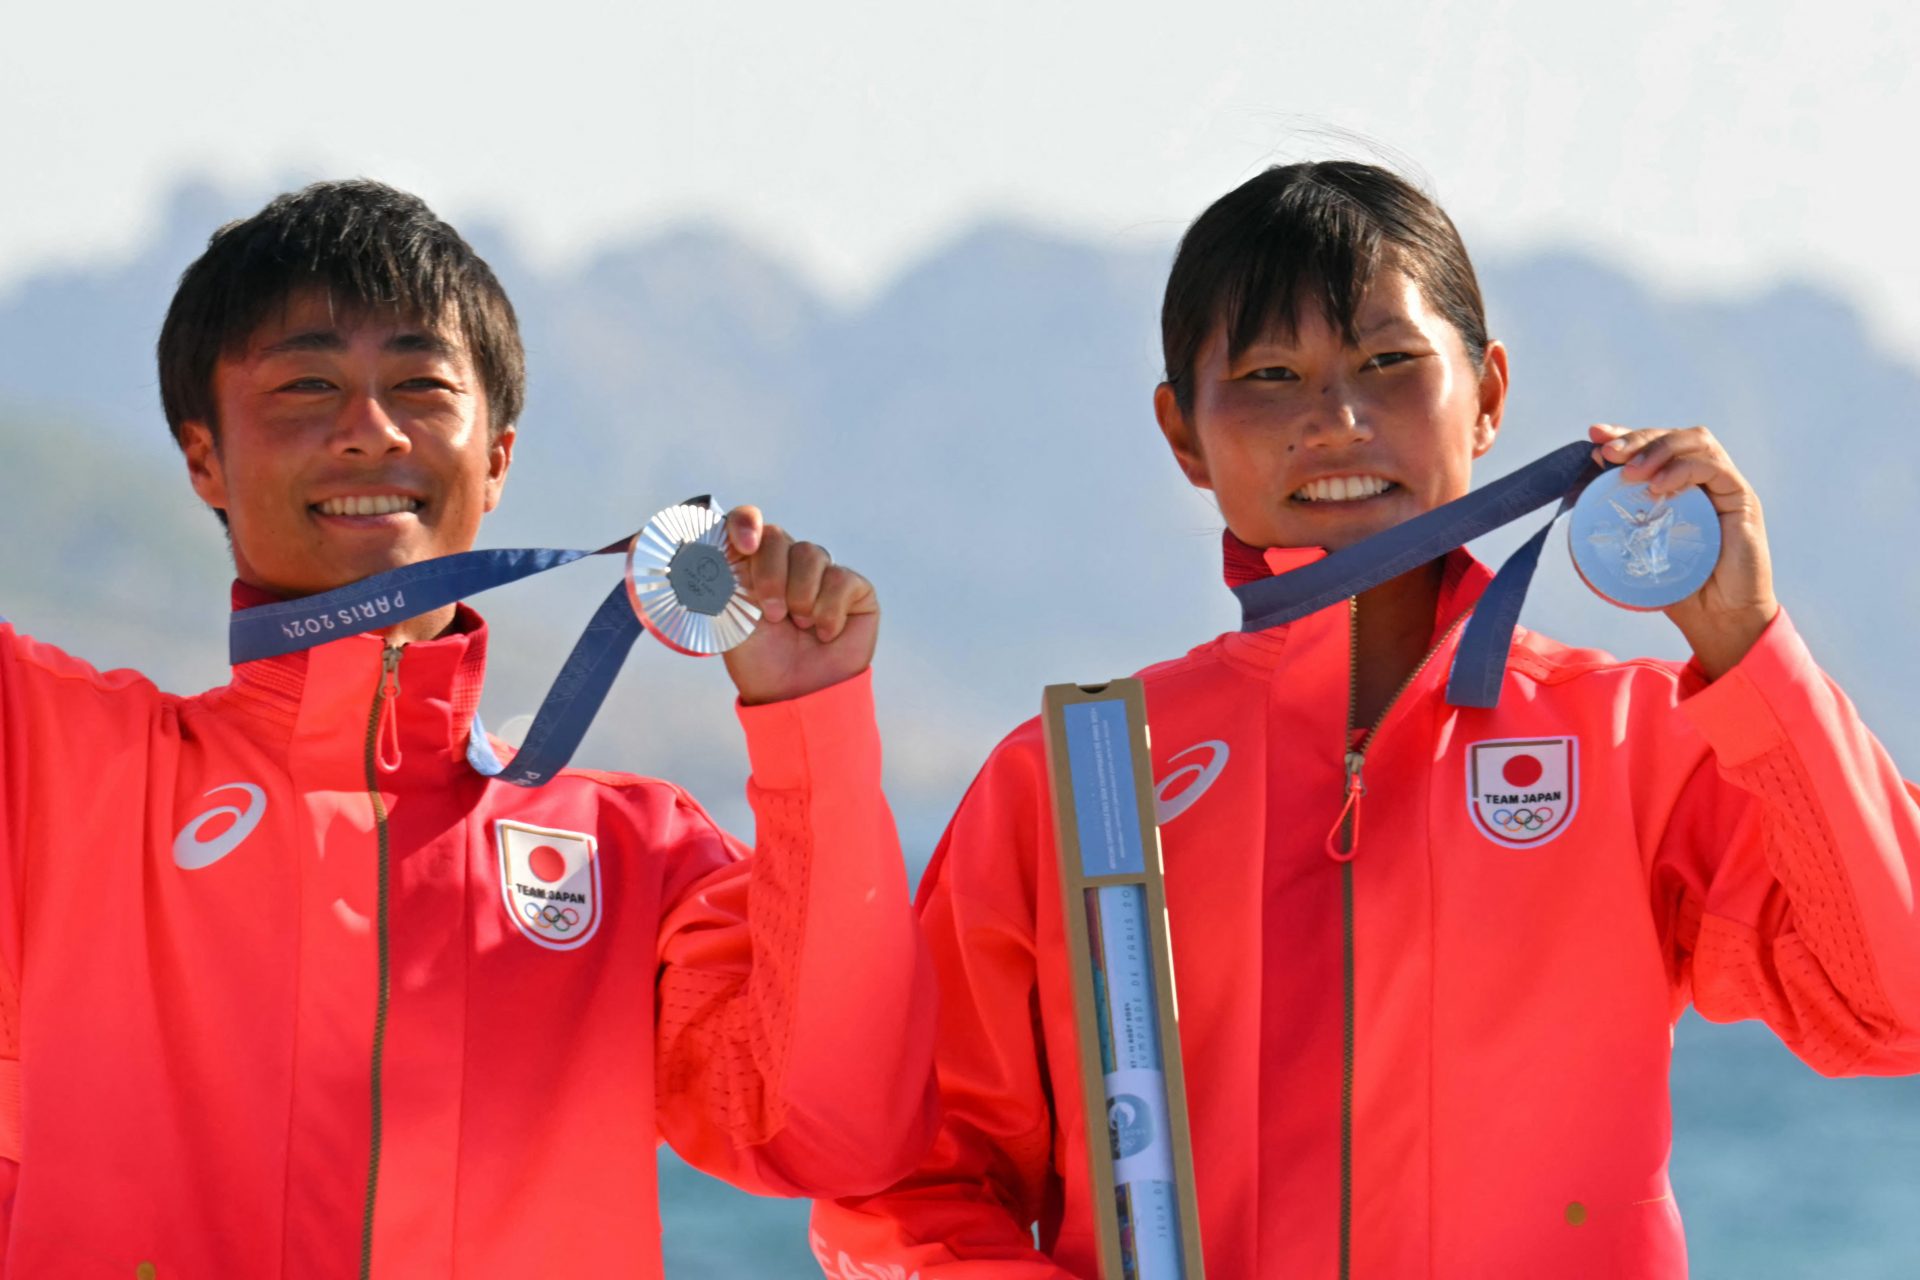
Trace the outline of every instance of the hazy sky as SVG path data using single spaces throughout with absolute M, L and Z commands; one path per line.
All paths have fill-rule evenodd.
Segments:
M 1884 337 L 1920 352 L 1920 239 L 1910 231 L 1917 187 L 1911 133 L 1920 116 L 1920 10 L 1828 0 L 1721 3 L 1146 4 L 749 2 L 699 7 L 555 0 L 414 4 L 361 0 L 294 7 L 192 0 L 108 9 L 0 2 L 0 289 L 41 263 L 115 256 L 138 242 L 172 183 L 195 174 L 240 190 L 322 174 L 370 173 L 419 190 L 453 219 L 498 220 L 541 262 L 573 261 L 610 237 L 693 219 L 719 219 L 785 254 L 834 291 L 852 296 L 981 214 L 1014 213 L 1101 239 L 1170 239 L 1211 198 L 1269 161 L 1324 153 L 1342 131 L 1373 139 L 1422 171 L 1481 255 L 1552 241 L 1597 247 L 1672 290 L 1742 288 L 1787 274 L 1829 282 L 1869 307 Z

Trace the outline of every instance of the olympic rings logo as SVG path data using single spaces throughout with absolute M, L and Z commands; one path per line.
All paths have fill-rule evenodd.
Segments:
M 552 904 L 525 902 L 522 906 L 523 915 L 537 928 L 565 934 L 580 924 L 580 914 L 571 907 L 557 907 Z
M 1490 817 L 1492 824 L 1510 834 L 1540 830 L 1551 823 L 1556 815 L 1551 807 L 1542 806 L 1538 808 L 1500 809 L 1494 811 Z

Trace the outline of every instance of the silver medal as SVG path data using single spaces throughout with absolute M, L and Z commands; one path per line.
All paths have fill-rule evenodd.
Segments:
M 1712 575 L 1721 550 L 1718 516 L 1709 497 L 1696 486 L 1659 500 L 1649 494 L 1645 483 L 1627 483 L 1622 468 L 1611 468 L 1593 481 L 1582 493 L 1570 514 L 1569 539 L 1574 565 L 1587 585 L 1603 598 L 1620 607 L 1644 611 L 1663 610 L 1697 593 Z
M 725 515 L 703 496 L 657 513 L 630 543 L 625 579 L 630 601 L 643 626 L 667 647 L 689 655 L 709 656 L 730 650 L 750 637 L 761 614 L 744 592 L 728 548 Z

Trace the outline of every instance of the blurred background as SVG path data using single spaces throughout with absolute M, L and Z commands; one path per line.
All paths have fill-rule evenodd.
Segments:
M 1911 777 L 1920 767 L 1920 581 L 1909 559 L 1920 538 L 1920 244 L 1908 230 L 1917 185 L 1903 142 L 1920 111 L 1920 11 L 1845 2 L 1552 7 L 1514 3 L 881 6 L 839 0 L 726 7 L 341 3 L 280 13 L 212 0 L 122 12 L 14 6 L 0 33 L 0 614 L 103 667 L 131 665 L 182 691 L 222 680 L 228 562 L 216 522 L 194 504 L 159 411 L 150 349 L 175 279 L 214 228 L 313 178 L 368 174 L 420 192 L 490 257 L 522 315 L 533 385 L 507 501 L 482 537 L 488 545 L 598 546 L 693 492 L 754 503 L 874 578 L 887 608 L 878 680 L 893 799 L 916 877 L 974 769 L 1052 681 L 1105 678 L 1178 653 L 1237 621 L 1218 574 L 1218 516 L 1170 465 L 1152 422 L 1159 291 L 1179 231 L 1208 201 L 1270 163 L 1340 154 L 1391 163 L 1438 196 L 1475 250 L 1495 330 L 1513 349 L 1514 395 L 1486 480 L 1602 422 L 1713 426 L 1766 499 L 1780 597 Z M 1920 1089 L 1912 1080 L 1821 1082 L 1757 1027 L 1709 1028 L 1689 1014 L 1676 1034 L 1674 1177 L 1700 1277 L 1908 1277 L 1920 1270 Z M 672 776 L 745 833 L 744 762 L 723 670 L 640 646 L 579 762 Z M 804 1205 L 743 1198 L 662 1155 L 666 1252 L 674 1276 L 806 1276 Z M 530 712 L 607 583 L 593 561 L 483 600 L 498 640 L 485 714 L 498 727 Z M 1623 654 L 1679 654 L 1669 625 L 1604 607 L 1551 555 L 1528 605 L 1531 626 Z

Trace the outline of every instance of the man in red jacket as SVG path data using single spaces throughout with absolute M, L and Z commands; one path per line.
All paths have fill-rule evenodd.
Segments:
M 190 698 L 162 693 L 134 672 L 101 673 L 0 623 L 0 1226 L 9 1276 L 658 1275 L 655 1145 L 662 1136 L 694 1164 L 751 1190 L 783 1195 L 871 1192 L 910 1169 L 932 1131 L 930 971 L 908 909 L 904 873 L 881 783 L 869 681 L 879 610 L 870 584 L 744 507 L 727 519 L 764 624 L 728 657 L 751 761 L 757 841 L 747 850 L 670 783 L 575 769 L 533 790 L 485 777 L 468 764 L 488 632 L 465 605 L 235 669 L 231 684 Z M 163 401 L 196 491 L 228 524 L 239 606 L 309 595 L 470 547 L 509 474 L 523 389 L 522 353 L 512 308 L 487 265 L 419 200 L 370 181 L 315 185 L 219 232 L 183 278 L 159 343 Z

